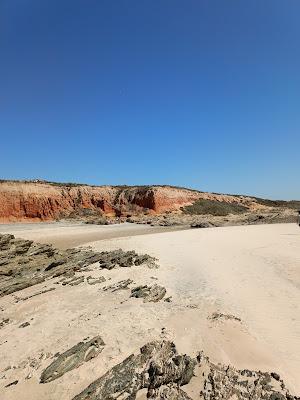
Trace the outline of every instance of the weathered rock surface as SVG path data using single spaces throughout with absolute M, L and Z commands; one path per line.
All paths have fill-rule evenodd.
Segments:
M 20 381 L 16 380 L 10 383 L 5 386 L 7 388 L 18 384 L 18 382 Z
M 87 278 L 87 282 L 89 285 L 93 285 L 102 283 L 106 281 L 106 279 L 102 276 L 101 276 L 97 278 L 91 277 L 93 276 L 88 276 Z
M 105 292 L 106 291 L 110 291 L 113 292 L 126 289 L 129 289 L 128 286 L 133 283 L 133 280 L 129 279 L 125 279 L 110 285 L 103 288 Z
M 179 387 L 188 383 L 193 375 L 196 362 L 188 356 L 184 355 L 178 355 L 174 344 L 167 341 L 155 341 L 148 344 L 141 348 L 140 353 L 136 355 L 132 354 L 122 362 L 114 367 L 103 376 L 94 382 L 81 393 L 75 396 L 74 400 L 112 400 L 118 398 L 125 400 L 135 400 L 138 392 L 143 388 L 147 388 L 147 397 L 151 399 L 156 399 L 160 398 L 164 399 L 172 399 L 172 397 L 157 397 L 162 390 L 180 394 Z M 183 399 L 185 397 L 178 397 Z M 173 396 L 173 399 L 177 398 Z
M 193 228 L 208 228 L 214 226 L 211 223 L 207 222 L 194 222 L 190 225 L 192 229 Z
M 230 366 L 216 365 L 210 362 L 209 359 L 202 354 L 197 357 L 200 367 L 198 374 L 203 377 L 200 389 L 200 398 L 207 400 L 235 399 L 240 400 L 248 399 L 255 400 L 295 400 L 300 398 L 291 395 L 283 382 L 280 378 L 278 374 L 258 371 L 242 370 L 238 370 Z
M 247 399 L 256 400 L 299 400 L 299 398 L 291 395 L 278 374 L 258 371 L 238 370 L 233 367 L 219 364 L 215 366 L 202 352 L 194 359 L 186 355 L 178 355 L 174 343 L 167 341 L 154 341 L 143 346 L 138 354 L 132 354 L 122 362 L 115 366 L 104 375 L 95 381 L 72 400 L 111 400 L 119 398 L 123 400 L 135 400 L 141 389 L 147 389 L 147 399 L 158 400 L 194 400 L 198 399 L 211 400 L 243 400 Z M 189 387 L 183 388 L 191 382 L 195 391 L 195 387 L 198 394 L 191 397 L 187 394 Z
M 138 254 L 134 251 L 124 251 L 120 249 L 114 251 L 104 252 L 101 253 L 100 268 L 107 269 L 112 269 L 116 267 L 127 267 L 138 266 L 143 264 L 148 266 L 150 268 L 156 268 L 157 266 L 155 263 L 156 259 L 150 256 L 145 254 L 141 255 Z
M 10 321 L 9 318 L 3 318 L 0 322 L 0 329 L 4 327 L 5 325 L 9 324 Z
M 24 328 L 31 325 L 30 324 L 27 320 L 26 322 L 25 322 L 20 325 L 19 324 L 19 328 Z
M 98 356 L 104 348 L 105 344 L 100 336 L 97 336 L 88 341 L 84 341 L 80 342 L 68 350 L 58 356 L 56 360 L 51 363 L 42 373 L 40 379 L 40 383 L 45 383 L 50 382 L 60 377 L 66 373 L 78 367 L 84 363 Z
M 131 297 L 139 298 L 143 298 L 144 303 L 145 302 L 157 302 L 162 299 L 165 295 L 167 290 L 163 287 L 156 284 L 152 286 L 150 286 L 144 285 L 136 287 L 131 290 Z
M 198 215 L 179 213 L 169 213 L 162 215 L 145 215 L 133 216 L 127 219 L 128 222 L 139 224 L 144 224 L 154 226 L 164 226 L 168 227 L 175 226 L 180 227 L 203 228 L 224 226 L 265 224 L 278 223 L 295 223 L 297 218 L 295 210 L 286 208 L 279 209 L 277 208 L 260 210 L 250 209 L 248 212 L 240 214 L 230 214 L 226 216 L 202 215 Z
M 230 320 L 234 321 L 241 322 L 241 320 L 240 318 L 235 316 L 231 314 L 226 314 L 218 312 L 213 312 L 209 317 L 210 320 L 215 321 L 219 321 Z
M 33 241 L 17 239 L 12 235 L 4 234 L 0 236 L 0 297 L 13 293 L 42 282 L 49 278 L 63 276 L 71 278 L 63 283 L 73 286 L 84 282 L 84 277 L 75 277 L 75 272 L 85 270 L 89 265 L 99 262 L 99 268 L 111 269 L 118 267 L 129 267 L 143 265 L 150 267 L 156 267 L 155 259 L 147 255 L 140 255 L 133 251 L 126 252 L 120 249 L 115 251 L 97 253 L 90 249 L 75 249 L 59 250 L 50 245 L 34 243 Z

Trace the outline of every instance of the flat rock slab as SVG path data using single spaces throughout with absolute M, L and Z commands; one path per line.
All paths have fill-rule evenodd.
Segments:
M 60 377 L 66 373 L 78 367 L 84 363 L 98 356 L 102 351 L 105 345 L 105 344 L 100 336 L 97 336 L 88 341 L 84 341 L 80 342 L 68 350 L 58 356 L 56 360 L 51 363 L 42 373 L 40 379 L 40 383 L 45 383 L 50 382 Z
M 89 285 L 93 285 L 102 283 L 106 281 L 105 277 L 101 276 L 97 278 L 91 277 L 93 276 L 88 276 L 87 278 L 87 282 Z
M 105 292 L 109 290 L 113 292 L 115 292 L 121 290 L 129 289 L 129 287 L 128 286 L 133 283 L 133 280 L 129 279 L 125 279 L 110 285 L 103 288 Z

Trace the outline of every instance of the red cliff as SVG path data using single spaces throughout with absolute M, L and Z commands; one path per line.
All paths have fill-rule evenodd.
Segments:
M 144 186 L 126 187 L 74 185 L 58 184 L 43 182 L 26 182 L 4 181 L 0 183 L 0 223 L 24 221 L 32 222 L 37 221 L 49 221 L 63 218 L 83 210 L 92 210 L 108 216 L 116 216 L 137 215 L 143 213 L 149 213 L 158 214 L 166 212 L 178 211 L 182 206 L 190 204 L 199 198 L 217 199 L 230 202 L 237 201 L 237 197 L 204 193 L 186 189 L 167 186 Z

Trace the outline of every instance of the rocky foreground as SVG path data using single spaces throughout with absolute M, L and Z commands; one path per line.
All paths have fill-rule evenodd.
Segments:
M 158 283 L 148 283 L 155 278 L 152 274 L 146 283 L 142 282 L 146 270 L 155 271 L 158 267 L 157 260 L 146 254 L 120 250 L 97 252 L 90 249 L 71 249 L 63 251 L 50 246 L 16 238 L 12 235 L 0 235 L 0 295 L 3 301 L 1 305 L 0 331 L 2 362 L 11 362 L 0 370 L 1 399 L 19 399 L 22 392 L 24 399 L 37 398 L 39 392 L 42 399 L 104 400 L 163 399 L 175 400 L 202 399 L 210 400 L 237 399 L 295 400 L 299 398 L 292 395 L 278 373 L 236 369 L 232 366 L 212 363 L 201 350 L 195 355 L 180 354 L 172 341 L 160 337 L 147 343 L 137 351 L 121 360 L 110 342 L 115 338 L 121 340 L 124 333 L 116 327 L 115 332 L 109 336 L 97 318 L 103 314 L 103 320 L 113 318 L 115 307 L 111 308 L 111 304 L 121 303 L 124 318 L 129 305 L 135 311 L 132 315 L 133 319 L 150 310 L 146 304 L 160 304 L 157 316 L 167 307 L 172 307 L 172 299 L 168 294 L 168 289 Z M 66 302 L 65 293 L 71 300 L 58 308 L 66 313 L 67 325 L 61 320 L 52 333 L 49 323 L 54 307 L 48 315 L 34 311 L 46 308 L 49 293 L 55 302 Z M 34 327 L 36 323 L 37 330 L 32 330 L 30 347 L 31 356 L 25 358 L 26 350 L 14 357 L 21 332 Z M 72 309 L 74 300 L 81 302 L 83 314 L 70 319 L 68 307 Z M 72 379 L 79 382 L 85 376 L 84 381 L 89 383 L 73 394 L 68 394 Z M 239 324 L 241 320 L 234 316 L 215 313 L 211 315 L 211 321 L 227 319 Z M 18 325 L 9 314 L 13 309 L 16 316 L 19 307 L 24 322 Z M 101 307 L 94 308 L 91 302 L 83 303 L 86 295 L 92 291 L 89 301 L 96 300 Z M 46 328 L 49 345 L 39 341 L 39 336 Z M 92 326 L 91 334 L 83 337 L 82 328 Z M 106 304 L 106 296 L 113 302 Z M 88 326 L 91 317 L 96 319 Z M 29 304 L 33 314 L 28 314 Z M 126 271 L 132 271 L 131 275 L 126 275 Z M 113 359 L 119 360 L 111 366 Z M 81 335 L 81 341 L 74 340 Z
M 71 285 L 79 284 L 83 277 L 76 277 L 74 280 L 75 272 L 84 271 L 90 264 L 99 263 L 99 269 L 112 269 L 116 267 L 129 267 L 136 265 L 146 264 L 150 266 L 155 266 L 155 260 L 151 257 L 147 255 L 139 255 L 133 251 L 127 252 L 120 250 L 116 251 L 96 253 L 91 250 L 72 249 L 64 250 L 59 250 L 50 245 L 36 243 L 30 240 L 16 239 L 14 235 L 6 234 L 0 234 L 0 297 L 10 294 L 40 283 L 48 279 L 60 277 L 67 278 L 71 278 L 67 281 L 63 281 L 63 285 L 67 283 Z M 89 279 L 89 284 L 94 284 Z

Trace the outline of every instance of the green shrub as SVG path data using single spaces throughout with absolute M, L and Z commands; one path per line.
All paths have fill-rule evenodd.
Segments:
M 204 199 L 200 199 L 195 201 L 192 205 L 182 207 L 182 211 L 187 214 L 200 215 L 208 214 L 216 216 L 225 216 L 229 214 L 237 214 L 246 212 L 248 209 L 247 207 L 234 203 L 229 203 L 221 201 L 212 200 Z
M 254 197 L 254 198 L 259 204 L 271 207 L 281 207 L 285 208 L 298 209 L 300 210 L 300 201 L 296 200 L 287 201 L 281 200 L 273 200 L 258 198 Z

